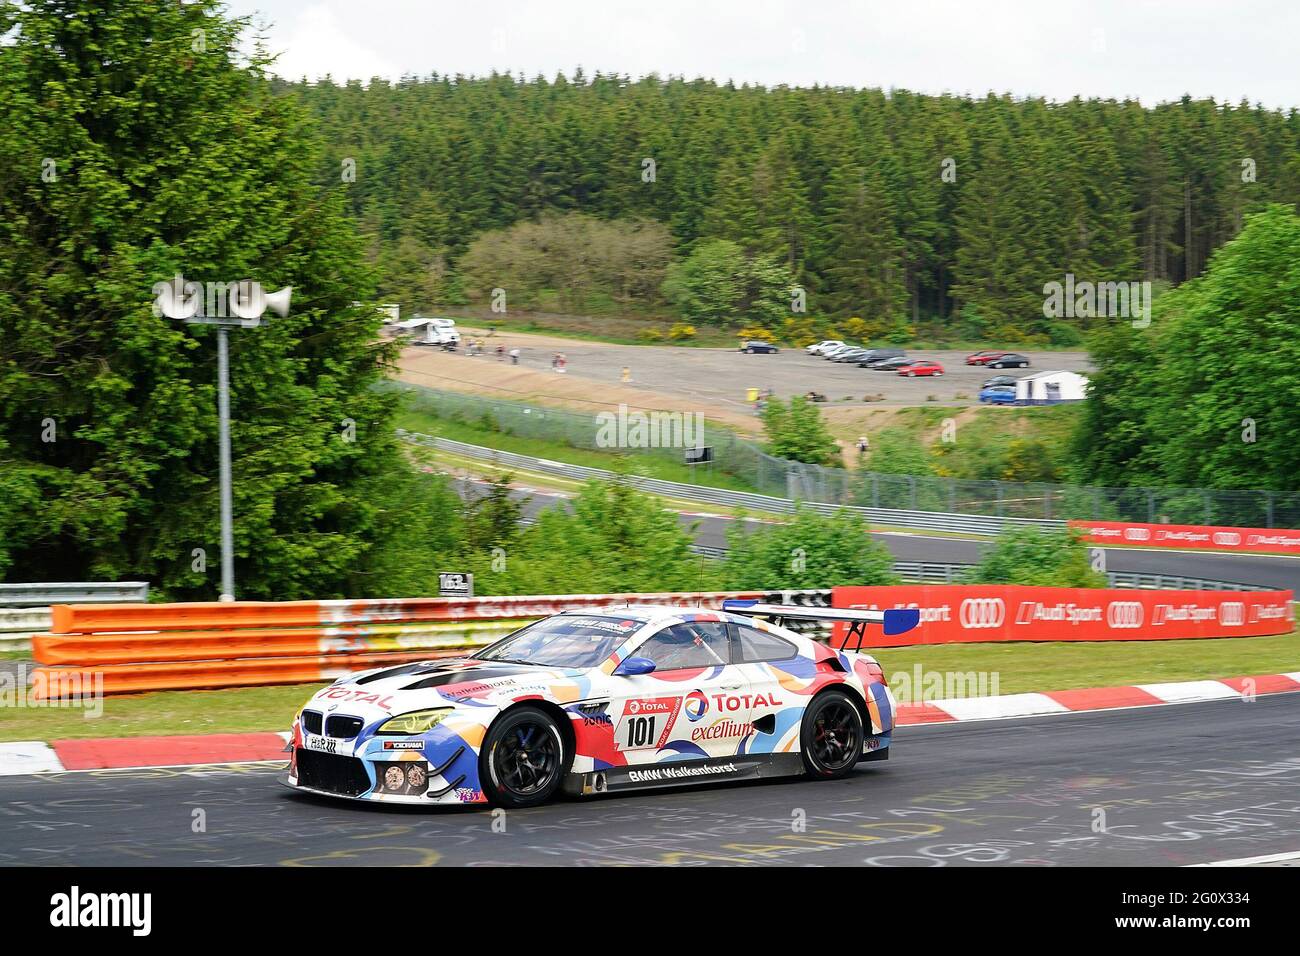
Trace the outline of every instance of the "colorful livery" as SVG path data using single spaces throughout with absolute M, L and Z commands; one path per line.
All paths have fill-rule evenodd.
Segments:
M 536 805 L 563 791 L 576 795 L 801 774 L 831 779 L 849 773 L 860 759 L 887 759 L 896 708 L 878 663 L 860 650 L 866 624 L 883 624 L 887 633 L 905 632 L 917 624 L 916 610 L 860 611 L 727 602 L 724 610 L 637 606 L 566 612 L 530 624 L 468 658 L 421 661 L 349 675 L 312 696 L 293 723 L 290 764 L 282 782 L 300 790 L 346 798 L 412 804 L 486 803 L 512 807 Z M 849 621 L 849 637 L 836 649 L 779 626 L 783 619 Z

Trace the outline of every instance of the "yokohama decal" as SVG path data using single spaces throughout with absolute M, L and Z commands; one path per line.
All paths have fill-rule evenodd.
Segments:
M 1255 591 L 1249 592 L 1058 588 L 996 585 L 921 585 L 877 587 L 841 587 L 832 589 L 833 607 L 859 609 L 918 608 L 922 619 L 917 630 L 888 638 L 875 628 L 869 629 L 865 647 L 881 647 L 962 642 L 1143 640 L 1254 636 L 1288 633 L 1293 628 L 1292 591 Z M 843 637 L 844 624 L 836 624 L 835 638 Z

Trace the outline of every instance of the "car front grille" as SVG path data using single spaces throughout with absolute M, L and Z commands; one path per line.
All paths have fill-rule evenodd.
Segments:
M 322 732 L 322 715 L 318 712 L 303 710 L 301 717 L 301 724 L 302 730 L 306 733 L 320 735 Z
M 362 761 L 357 758 L 298 749 L 296 755 L 297 777 L 299 785 L 308 788 L 346 796 L 358 796 L 370 789 L 370 781 Z
M 364 722 L 359 718 L 350 716 L 332 715 L 325 720 L 326 736 L 341 739 L 353 739 L 359 734 Z

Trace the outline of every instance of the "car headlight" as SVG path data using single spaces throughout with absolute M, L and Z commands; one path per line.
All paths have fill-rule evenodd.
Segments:
M 448 707 L 422 710 L 396 716 L 391 718 L 382 724 L 375 733 L 379 734 L 399 735 L 424 733 L 432 729 L 453 712 L 454 708 Z

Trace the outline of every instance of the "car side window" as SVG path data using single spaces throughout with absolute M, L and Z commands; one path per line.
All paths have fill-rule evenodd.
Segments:
M 729 639 L 726 624 L 719 622 L 691 622 L 672 625 L 663 629 L 650 638 L 634 652 L 634 656 L 647 658 L 655 663 L 657 672 L 687 668 L 710 667 L 730 663 Z
M 738 661 L 746 663 L 787 660 L 797 655 L 798 649 L 794 644 L 780 637 L 743 624 L 734 624 L 737 641 Z

